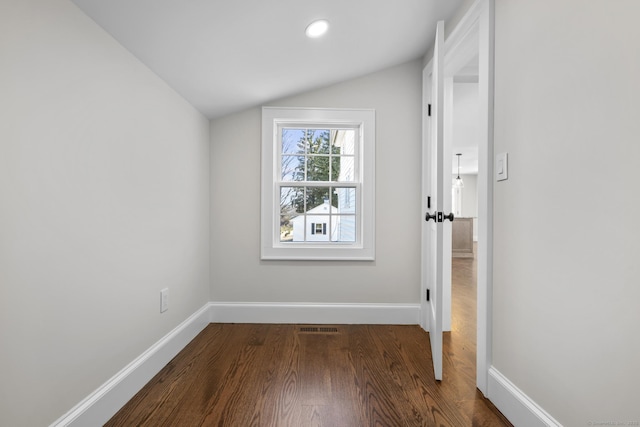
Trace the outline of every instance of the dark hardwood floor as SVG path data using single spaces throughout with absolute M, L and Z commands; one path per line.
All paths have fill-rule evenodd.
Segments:
M 444 375 L 442 383 L 433 378 L 428 334 L 417 326 L 329 325 L 307 325 L 262 324 L 210 324 L 108 422 L 106 426 L 346 426 L 509 426 L 508 422 L 475 387 L 475 304 L 474 259 L 454 259 L 454 319 L 452 332 L 444 334 Z

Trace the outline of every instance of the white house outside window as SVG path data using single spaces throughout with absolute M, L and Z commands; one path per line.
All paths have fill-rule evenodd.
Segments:
M 310 109 L 263 107 L 262 165 L 262 248 L 261 255 L 263 259 L 331 259 L 374 260 L 374 182 L 375 112 L 370 110 Z

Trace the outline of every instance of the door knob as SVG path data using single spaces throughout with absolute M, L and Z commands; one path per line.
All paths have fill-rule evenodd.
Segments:
M 454 220 L 454 215 L 455 214 L 451 213 L 447 215 L 444 215 L 443 212 L 436 212 L 432 215 L 428 212 L 427 212 L 425 217 L 425 221 L 429 221 L 430 219 L 434 219 L 434 222 L 442 222 L 447 219 L 453 222 Z
M 436 214 L 431 215 L 429 214 L 431 213 L 427 212 L 424 220 L 428 222 L 431 219 L 433 219 L 435 223 L 436 221 Z

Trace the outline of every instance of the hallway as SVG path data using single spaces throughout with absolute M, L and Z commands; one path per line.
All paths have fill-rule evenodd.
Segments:
M 461 410 L 473 417 L 473 425 L 492 425 L 482 418 L 482 414 L 473 410 L 476 405 L 484 400 L 482 394 L 475 388 L 476 374 L 476 302 L 477 298 L 476 287 L 477 258 L 452 258 L 452 331 L 444 333 L 443 342 L 443 380 L 440 385 L 458 404 Z

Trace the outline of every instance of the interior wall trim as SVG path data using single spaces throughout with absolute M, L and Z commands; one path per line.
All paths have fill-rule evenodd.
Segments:
M 51 425 L 50 427 L 74 427 L 103 425 L 150 380 L 199 333 L 210 323 L 210 304 L 207 304 L 200 309 L 171 331 L 97 389 Z
M 289 323 L 314 324 L 419 324 L 420 304 L 338 304 L 296 303 L 212 302 L 212 322 L 231 323 Z
M 562 427 L 562 425 L 557 421 L 541 407 L 494 367 L 492 365 L 489 370 L 489 399 L 509 420 L 514 426 L 543 427 Z

